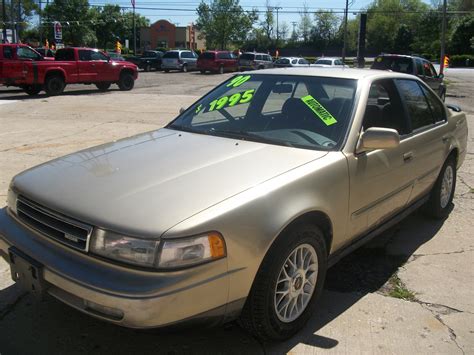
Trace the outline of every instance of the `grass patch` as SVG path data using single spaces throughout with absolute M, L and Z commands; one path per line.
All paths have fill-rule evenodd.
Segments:
M 414 301 L 416 300 L 415 293 L 414 293 L 408 289 L 407 288 L 397 275 L 394 275 L 389 279 L 388 284 L 389 288 L 388 295 L 391 297 L 405 300 L 410 301 Z

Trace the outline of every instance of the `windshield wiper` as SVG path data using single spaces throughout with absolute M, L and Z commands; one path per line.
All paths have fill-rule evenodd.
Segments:
M 261 136 L 261 135 L 255 133 L 239 130 L 241 131 L 225 130 L 221 130 L 211 129 L 204 132 L 213 135 L 220 135 L 236 139 L 254 141 L 264 143 L 268 143 L 273 144 L 294 147 L 294 145 L 288 142 Z

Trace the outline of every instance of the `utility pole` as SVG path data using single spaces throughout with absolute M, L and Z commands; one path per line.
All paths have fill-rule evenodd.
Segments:
M 39 0 L 39 37 L 40 47 L 44 46 L 43 45 L 42 28 L 42 0 Z
M 136 34 L 136 27 L 135 10 L 135 0 L 132 0 L 133 10 L 133 42 L 134 54 L 136 57 L 137 53 Z
M 294 33 L 295 34 L 297 22 L 296 21 L 292 21 L 294 22 L 291 22 L 293 27 L 292 35 L 291 35 L 292 37 Z
M 2 0 L 2 15 L 3 27 L 2 25 L 3 33 L 3 43 L 6 43 L 7 36 L 6 21 L 6 10 L 5 5 L 6 7 L 5 0 Z
M 282 7 L 276 6 L 274 7 L 273 7 L 276 11 L 277 26 L 276 35 L 276 47 L 278 47 L 279 37 L 279 10 L 283 8 Z
M 16 43 L 17 34 L 16 31 L 14 17 L 15 19 L 14 12 L 14 5 L 13 0 L 10 0 L 10 17 L 12 36 L 12 43 Z
M 20 43 L 20 39 L 21 25 L 21 0 L 18 0 L 18 14 L 17 31 L 17 43 Z
M 446 18 L 447 0 L 444 0 L 443 3 L 442 24 L 441 43 L 440 64 L 440 75 L 444 73 L 444 66 L 445 50 L 446 30 Z
M 346 52 L 347 34 L 347 26 L 348 14 L 349 0 L 346 0 L 346 3 L 344 15 L 344 37 L 343 41 L 342 58 L 343 64 L 345 61 Z

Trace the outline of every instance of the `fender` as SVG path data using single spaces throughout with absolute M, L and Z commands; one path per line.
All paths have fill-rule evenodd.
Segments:
M 55 66 L 53 67 L 47 67 L 45 71 L 44 76 L 42 79 L 42 84 L 44 84 L 46 77 L 52 73 L 52 72 L 59 73 L 64 79 L 67 84 L 69 82 L 68 77 L 65 70 L 61 67 L 59 66 Z

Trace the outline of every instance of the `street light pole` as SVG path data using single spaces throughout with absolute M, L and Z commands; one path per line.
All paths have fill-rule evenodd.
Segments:
M 344 35 L 342 53 L 342 58 L 343 64 L 345 61 L 346 52 L 347 34 L 347 26 L 348 14 L 349 0 L 346 0 L 346 5 L 344 15 Z
M 21 0 L 18 0 L 18 15 L 17 32 L 17 43 L 20 43 L 20 39 L 21 23 Z
M 443 4 L 442 23 L 441 43 L 440 64 L 440 75 L 444 73 L 444 66 L 445 50 L 446 30 L 446 18 L 447 0 L 444 0 Z
M 39 0 L 39 37 L 40 47 L 43 47 L 42 27 L 42 0 Z

